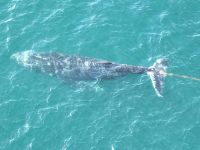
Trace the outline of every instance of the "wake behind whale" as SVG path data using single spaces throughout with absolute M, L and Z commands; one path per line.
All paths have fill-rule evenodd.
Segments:
M 85 57 L 72 56 L 68 56 L 63 54 L 54 52 L 44 53 L 37 53 L 33 51 L 26 51 L 22 52 L 19 52 L 12 55 L 11 58 L 16 59 L 17 63 L 22 65 L 27 68 L 50 74 L 64 80 L 100 80 L 111 79 L 116 77 L 123 76 L 130 74 L 141 74 L 146 73 L 149 75 L 156 93 L 160 97 L 162 93 L 164 79 L 165 75 L 161 72 L 166 72 L 167 66 L 167 61 L 164 59 L 159 59 L 150 67 L 135 66 L 131 65 L 124 64 L 120 64 L 103 60 Z

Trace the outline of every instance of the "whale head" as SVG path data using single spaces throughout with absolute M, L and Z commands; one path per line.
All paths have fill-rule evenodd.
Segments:
M 35 54 L 34 52 L 30 50 L 31 51 L 18 52 L 12 55 L 11 58 L 12 59 L 14 60 L 19 64 L 25 67 L 29 67 L 31 68 L 38 65 L 39 62 L 35 59 L 33 58 L 36 56 L 36 52 Z
M 11 58 L 11 59 L 15 60 L 18 64 L 20 64 L 24 66 L 31 66 L 32 64 L 30 57 L 34 54 L 33 53 L 32 51 L 25 51 L 23 52 L 18 52 L 12 55 Z
M 34 69 L 41 69 L 42 66 L 44 66 L 46 61 L 45 62 L 46 58 L 39 54 L 33 51 L 29 50 L 29 51 L 18 52 L 12 55 L 11 58 L 12 59 L 14 60 L 19 64 L 27 68 Z

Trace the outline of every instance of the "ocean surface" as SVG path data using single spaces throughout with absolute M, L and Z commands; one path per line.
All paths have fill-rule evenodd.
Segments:
M 32 50 L 36 52 L 58 52 L 70 55 L 78 55 L 107 60 L 126 64 L 150 66 L 159 58 L 167 58 L 169 62 L 168 72 L 200 77 L 200 0 L 194 0 L 83 0 L 59 0 L 55 1 L 45 0 L 34 0 L 30 1 L 20 0 L 0 0 L 0 150 L 7 150 L 134 150 L 200 150 L 200 82 L 187 79 L 172 77 L 166 77 L 163 97 L 156 96 L 148 75 L 131 75 L 101 82 L 93 81 L 78 81 L 66 83 L 57 78 L 25 69 L 10 58 L 14 53 L 27 50 Z

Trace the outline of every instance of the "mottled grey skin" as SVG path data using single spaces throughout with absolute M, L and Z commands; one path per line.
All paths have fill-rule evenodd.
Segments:
M 157 95 L 161 97 L 163 86 L 164 88 L 164 78 L 166 75 L 166 71 L 168 64 L 166 59 L 157 59 L 155 63 L 151 66 L 147 68 L 148 67 L 135 66 L 123 64 L 119 64 L 112 62 L 101 60 L 91 58 L 74 56 L 69 56 L 58 53 L 38 53 L 31 51 L 22 52 L 16 53 L 11 57 L 14 59 L 20 64 L 24 66 L 33 70 L 39 71 L 55 76 L 62 79 L 66 81 L 69 80 L 94 80 L 109 79 L 130 74 L 140 74 L 147 73 L 152 81 L 152 84 Z
M 141 74 L 145 73 L 150 70 L 149 69 L 145 67 L 128 65 L 124 64 L 119 64 L 112 62 L 101 60 L 84 57 L 73 56 L 69 56 L 58 53 L 36 53 L 32 51 L 27 51 L 23 52 L 20 52 L 13 55 L 12 58 L 16 59 L 19 64 L 21 64 L 26 67 L 35 70 L 47 73 L 58 77 L 65 80 L 73 79 L 74 80 L 85 80 L 106 79 L 110 79 L 115 77 L 124 76 L 130 74 Z

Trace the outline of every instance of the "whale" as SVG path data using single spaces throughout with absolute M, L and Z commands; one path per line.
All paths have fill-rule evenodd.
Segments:
M 105 60 L 86 57 L 80 56 L 68 55 L 56 52 L 40 52 L 40 53 L 30 50 L 28 51 L 18 52 L 13 54 L 11 57 L 13 59 L 19 64 L 29 69 L 45 73 L 50 75 L 55 76 L 63 80 L 102 80 L 113 79 L 117 77 L 124 76 L 131 74 L 145 74 L 149 75 L 152 82 L 153 87 L 155 91 L 158 96 L 162 96 L 163 90 L 164 80 L 165 74 L 162 73 L 166 71 L 168 65 L 167 60 L 162 58 L 157 60 L 153 65 L 149 67 L 130 65 L 125 64 L 121 64 Z

